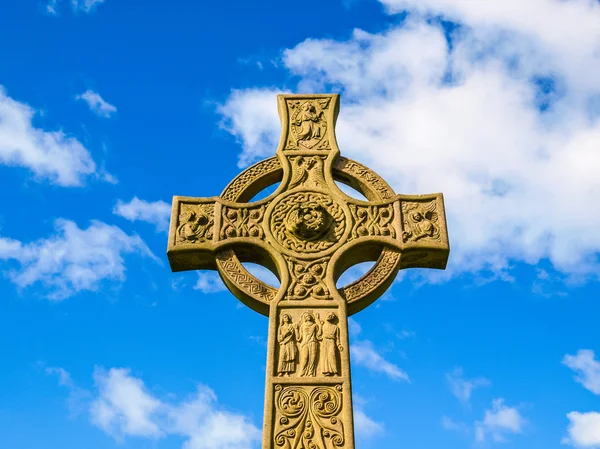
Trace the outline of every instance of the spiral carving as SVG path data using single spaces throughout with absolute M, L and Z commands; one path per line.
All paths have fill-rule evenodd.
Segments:
M 287 449 L 331 449 L 343 447 L 345 440 L 342 420 L 338 418 L 342 408 L 342 401 L 341 384 L 335 387 L 323 386 L 312 387 L 298 386 L 290 386 L 283 388 L 276 388 L 276 396 L 275 400 L 277 415 L 274 440 L 277 446 Z

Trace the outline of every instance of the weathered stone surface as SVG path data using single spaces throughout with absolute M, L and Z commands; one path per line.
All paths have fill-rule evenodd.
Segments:
M 259 162 L 238 175 L 218 198 L 174 197 L 167 255 L 173 271 L 204 269 L 217 270 L 232 293 L 248 306 L 270 318 L 267 369 L 263 449 L 313 449 L 354 448 L 347 317 L 372 303 L 390 286 L 399 269 L 413 267 L 445 269 L 449 248 L 442 195 L 396 195 L 383 179 L 362 164 L 340 156 L 335 137 L 335 122 L 339 108 L 339 95 L 278 95 L 278 105 L 283 132 L 276 156 Z M 340 289 L 336 289 L 336 280 L 350 266 L 367 261 L 376 261 L 374 267 L 358 281 Z M 282 283 L 279 291 L 256 278 L 241 265 L 244 260 L 259 263 L 275 272 Z M 360 201 L 347 196 L 336 185 L 334 180 L 347 184 L 362 193 L 369 201 Z M 245 203 L 262 189 L 277 183 L 281 185 L 268 198 L 252 203 Z

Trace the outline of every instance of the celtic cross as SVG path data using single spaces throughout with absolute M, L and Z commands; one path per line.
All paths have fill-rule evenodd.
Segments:
M 263 449 L 354 449 L 354 443 L 348 327 L 348 317 L 368 306 L 385 292 L 400 269 L 415 267 L 445 269 L 449 250 L 442 195 L 397 195 L 381 177 L 360 163 L 340 156 L 334 128 L 339 108 L 339 95 L 278 95 L 278 106 L 282 132 L 276 155 L 247 168 L 227 186 L 219 198 L 174 197 L 167 254 L 173 271 L 205 269 L 217 270 L 229 290 L 243 303 L 269 318 Z M 358 280 L 341 288 L 336 287 L 337 278 L 350 266 L 374 260 L 374 267 Z M 242 262 L 258 263 L 273 271 L 282 283 L 278 290 L 255 277 L 244 268 Z M 369 201 L 355 200 L 340 190 L 334 181 L 339 181 L 361 192 Z M 280 182 L 274 193 L 262 200 L 249 202 L 258 192 Z

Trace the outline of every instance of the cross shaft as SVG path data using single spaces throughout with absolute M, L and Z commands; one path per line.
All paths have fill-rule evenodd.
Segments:
M 269 317 L 269 330 L 263 439 L 263 449 L 313 449 L 354 448 L 348 328 L 347 318 L 375 301 L 391 285 L 399 269 L 414 267 L 445 269 L 449 251 L 442 195 L 396 195 L 383 179 L 362 164 L 340 156 L 335 137 L 335 123 L 339 108 L 339 95 L 278 95 L 278 104 L 282 133 L 276 156 L 259 162 L 236 177 L 218 198 L 174 197 L 167 254 L 173 271 L 204 269 L 217 270 L 230 291 L 247 306 Z M 336 288 L 336 281 L 347 268 L 364 261 L 376 261 L 374 267 L 359 280 L 341 289 Z M 245 261 L 261 264 L 275 273 L 282 283 L 278 290 L 257 279 L 242 266 Z M 362 193 L 369 201 L 356 200 L 343 193 L 333 180 L 347 184 Z M 273 194 L 260 201 L 247 203 L 259 191 L 278 182 L 279 186 Z

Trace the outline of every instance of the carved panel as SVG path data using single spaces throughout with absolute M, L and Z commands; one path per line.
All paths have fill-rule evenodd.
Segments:
M 432 240 L 439 241 L 441 235 L 438 221 L 437 204 L 436 200 L 425 202 L 402 202 L 403 228 L 402 238 L 405 243 L 410 242 L 415 242 L 421 240 Z
M 214 215 L 214 204 L 190 204 L 182 203 L 180 206 L 176 232 L 176 244 L 187 243 L 202 243 L 213 239 Z
M 289 121 L 289 129 L 286 149 L 321 149 L 326 150 L 330 149 L 330 145 L 327 136 L 328 125 L 326 120 L 324 111 L 329 108 L 330 98 L 323 98 L 321 99 L 299 100 L 288 100 L 287 105 L 290 112 Z
M 274 398 L 276 410 L 274 428 L 274 439 L 276 446 L 285 449 L 331 449 L 344 447 L 345 443 L 344 425 L 341 415 L 343 406 L 342 385 L 328 386 L 288 386 L 276 385 Z
M 315 192 L 298 192 L 285 197 L 274 207 L 271 217 L 270 227 L 274 236 L 278 243 L 289 250 L 301 253 L 313 253 L 329 249 L 339 241 L 346 228 L 346 221 L 344 212 L 341 206 L 328 195 Z
M 329 257 L 322 258 L 314 261 L 304 261 L 291 257 L 286 257 L 291 278 L 291 282 L 286 295 L 285 299 L 290 300 L 303 300 L 307 299 L 326 300 L 332 299 L 328 289 L 324 280 L 328 263 L 330 259 Z
M 280 319 L 277 330 L 277 361 L 276 374 L 280 377 L 328 377 L 341 375 L 341 353 L 344 349 L 342 345 L 338 315 L 334 309 L 321 309 L 318 313 L 311 310 L 283 309 L 280 313 Z
M 220 239 L 240 237 L 245 237 L 264 238 L 264 231 L 262 227 L 262 221 L 264 214 L 265 206 L 261 206 L 257 208 L 234 208 L 224 206 L 222 210 L 222 221 L 220 235 Z
M 354 221 L 352 233 L 353 238 L 373 236 L 395 237 L 396 233 L 392 223 L 394 213 L 392 204 L 385 206 L 361 206 L 349 204 Z
M 299 186 L 311 188 L 327 188 L 327 186 L 324 175 L 324 162 L 326 158 L 325 156 L 293 156 L 288 159 L 290 159 L 292 170 L 291 180 L 288 188 L 292 189 Z

